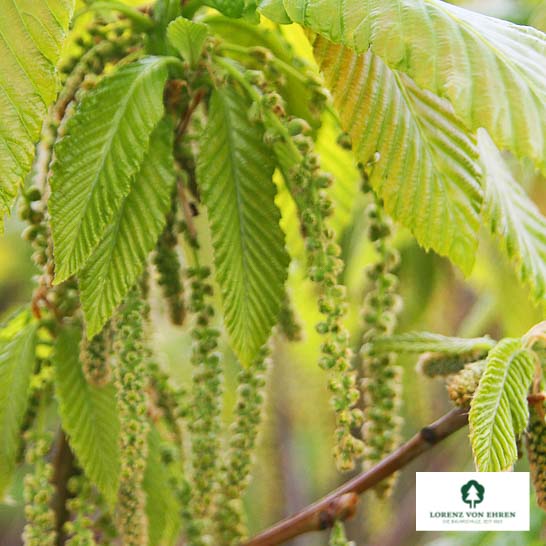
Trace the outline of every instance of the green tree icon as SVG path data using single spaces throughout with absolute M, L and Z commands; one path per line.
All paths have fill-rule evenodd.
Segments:
M 462 496 L 462 500 L 469 505 L 471 509 L 475 508 L 477 504 L 479 504 L 483 501 L 485 490 L 484 486 L 483 486 L 474 480 L 469 480 L 461 489 Z

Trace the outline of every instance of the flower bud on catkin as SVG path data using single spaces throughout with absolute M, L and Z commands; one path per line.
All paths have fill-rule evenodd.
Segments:
M 546 407 L 542 402 L 541 407 L 533 404 L 530 405 L 530 418 L 526 435 L 526 442 L 528 458 L 531 472 L 531 477 L 536 496 L 537 503 L 542 509 L 546 511 L 546 422 L 545 418 L 546 412 Z
M 228 453 L 221 470 L 221 478 L 216 503 L 218 534 L 223 546 L 237 546 L 246 536 L 246 529 L 242 499 L 248 485 L 253 457 L 261 419 L 266 381 L 266 374 L 269 362 L 269 347 L 263 347 L 247 370 L 243 369 L 239 374 L 239 382 L 238 393 L 235 411 L 235 420 L 231 428 L 231 434 Z
M 216 352 L 220 332 L 209 324 L 215 312 L 209 301 L 213 293 L 212 287 L 209 283 L 210 269 L 206 267 L 195 267 L 188 270 L 188 276 L 191 281 L 191 292 L 190 309 L 196 319 L 191 333 L 194 339 L 191 360 L 194 369 L 192 381 L 192 398 L 189 429 L 191 434 L 192 452 L 192 482 L 190 506 L 193 521 L 193 525 L 188 531 L 188 543 L 192 546 L 200 546 L 207 543 L 211 531 L 211 509 L 218 476 L 219 464 L 221 423 L 222 371 L 220 355 Z
M 463 408 L 468 407 L 478 387 L 481 377 L 486 369 L 486 360 L 474 362 L 466 364 L 464 368 L 458 373 L 447 378 L 446 385 L 449 397 L 455 405 Z
M 363 311 L 365 330 L 363 338 L 362 361 L 362 391 L 364 406 L 364 424 L 362 429 L 365 446 L 364 467 L 370 468 L 378 463 L 398 446 L 401 423 L 400 411 L 401 397 L 401 368 L 395 365 L 395 354 L 375 356 L 366 352 L 367 343 L 377 336 L 393 334 L 401 304 L 397 289 L 397 282 L 393 282 L 393 275 L 399 263 L 399 254 L 389 238 L 392 230 L 390 220 L 386 215 L 379 200 L 369 186 L 367 173 L 363 168 L 362 172 L 364 180 L 363 188 L 373 196 L 374 200 L 368 207 L 366 211 L 368 219 L 368 237 L 375 247 L 378 257 L 375 264 L 368 266 L 366 273 L 370 283 L 370 288 L 365 300 Z M 395 481 L 395 475 L 377 486 L 376 491 L 380 496 L 388 495 Z
M 132 289 L 120 310 L 115 329 L 115 339 L 117 360 L 115 370 L 115 377 L 120 420 L 121 468 L 116 519 L 118 530 L 124 546 L 148 546 L 148 525 L 145 508 L 145 498 L 142 485 L 147 458 L 148 443 L 147 438 L 149 427 L 147 419 L 147 399 L 146 390 L 147 384 L 145 360 L 146 351 L 144 343 L 144 327 L 143 322 L 144 306 L 137 289 Z
M 154 258 L 154 262 L 159 275 L 158 283 L 161 287 L 169 310 L 169 315 L 173 324 L 178 325 L 183 324 L 186 313 L 184 301 L 184 286 L 181 277 L 181 268 L 179 258 L 177 251 L 176 214 L 177 209 L 176 202 L 176 194 L 173 194 L 171 210 L 167 216 L 167 223 L 161 236 L 158 241 Z
M 80 347 L 80 360 L 82 364 L 85 377 L 90 384 L 99 387 L 103 386 L 110 382 L 111 378 L 110 360 L 111 342 L 111 329 L 109 324 L 90 341 L 83 335 Z
M 26 463 L 33 466 L 33 471 L 25 476 L 24 483 L 25 516 L 26 522 L 23 533 L 23 541 L 25 546 L 56 546 L 57 537 L 55 519 L 55 515 L 51 507 L 54 494 L 54 487 L 51 482 L 53 471 L 52 465 L 46 461 L 46 456 L 49 450 L 50 440 L 43 434 L 28 432 Z

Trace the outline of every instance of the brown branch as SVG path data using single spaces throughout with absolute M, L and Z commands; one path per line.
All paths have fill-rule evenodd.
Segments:
M 468 410 L 457 408 L 451 411 L 432 424 L 424 428 L 406 443 L 369 471 L 361 473 L 321 499 L 292 516 L 285 519 L 246 542 L 242 546 L 276 546 L 302 534 L 331 527 L 337 519 L 346 519 L 353 514 L 356 503 L 356 496 L 372 488 L 386 478 L 402 468 L 426 451 L 458 430 L 467 425 L 468 421 Z
M 64 527 L 69 518 L 69 512 L 66 505 L 67 501 L 70 497 L 70 493 L 68 487 L 68 481 L 75 472 L 75 462 L 73 454 L 69 446 L 65 433 L 60 429 L 53 457 L 53 463 L 54 471 L 53 480 L 56 490 L 55 496 L 53 500 L 53 509 L 56 516 L 57 546 L 64 546 L 66 539 Z

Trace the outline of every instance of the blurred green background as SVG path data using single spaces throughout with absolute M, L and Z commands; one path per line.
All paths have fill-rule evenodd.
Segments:
M 250 529 L 257 531 L 313 501 L 348 478 L 337 473 L 331 456 L 333 420 L 329 407 L 325 373 L 317 367 L 320 340 L 313 329 L 318 317 L 315 303 L 317 296 L 309 282 L 303 278 L 303 248 L 291 210 L 291 203 L 279 180 L 279 202 L 284 214 L 283 224 L 290 250 L 294 258 L 288 286 L 304 332 L 303 342 L 289 344 L 277 335 L 273 344 L 274 365 L 271 370 L 265 419 L 251 485 L 246 500 Z M 474 273 L 466 279 L 446 261 L 419 248 L 406 231 L 400 230 L 395 238 L 402 255 L 401 284 L 405 304 L 398 331 L 427 330 L 452 335 L 519 336 L 544 316 L 530 303 L 526 290 L 519 287 L 517 280 L 489 237 L 483 236 Z M 379 502 L 372 492 L 364 495 L 357 515 L 348 525 L 348 535 L 357 545 L 380 546 L 418 545 L 455 546 L 546 544 L 546 515 L 532 505 L 532 530 L 528 533 L 416 533 L 415 528 L 415 471 L 455 471 L 474 470 L 466 431 L 463 430 L 406 468 L 401 474 L 392 499 Z M 333 221 L 339 232 L 347 267 L 344 274 L 350 305 L 348 323 L 356 349 L 362 333 L 359 310 L 366 289 L 363 268 L 374 256 L 366 242 L 363 210 L 366 204 L 358 194 L 358 175 L 347 153 L 334 146 L 337 130 L 331 118 L 327 117 L 320 134 L 319 150 L 325 168 L 338 177 L 333 192 L 337 207 Z M 32 292 L 32 276 L 37 273 L 30 260 L 31 248 L 19 237 L 24 225 L 14 215 L 7 221 L 6 232 L 0 240 L 0 312 L 4 315 L 28 301 Z M 450 409 L 450 404 L 441 382 L 421 377 L 415 370 L 415 359 L 405 359 L 400 363 L 404 368 L 404 439 L 408 437 Z M 190 374 L 188 360 L 190 339 L 186 328 L 178 329 L 159 318 L 154 329 L 157 354 L 178 382 L 187 382 Z M 457 3 L 475 10 L 546 30 L 546 1 L 528 0 L 474 0 Z M 21 482 L 19 478 L 0 508 L 0 546 L 18 546 L 22 527 Z M 513 165 L 519 179 L 546 214 L 546 184 L 525 165 Z M 229 422 L 238 365 L 226 346 L 225 419 Z M 288 27 L 284 30 L 300 55 L 308 56 L 309 52 L 300 30 Z M 292 546 L 318 546 L 327 544 L 328 535 L 317 533 L 292 541 Z M 523 458 L 516 470 L 527 470 L 526 462 Z M 158 299 L 154 315 L 160 317 L 161 305 Z

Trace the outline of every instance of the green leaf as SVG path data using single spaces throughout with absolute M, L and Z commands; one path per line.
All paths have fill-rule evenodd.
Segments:
M 179 500 L 174 493 L 169 469 L 161 459 L 161 438 L 156 428 L 151 425 L 149 436 L 147 464 L 143 481 L 143 488 L 146 494 L 146 512 L 148 517 L 149 537 L 149 546 L 170 546 L 176 543 L 179 534 L 181 522 L 180 514 L 181 508 Z
M 53 359 L 55 368 L 55 386 L 63 429 L 67 433 L 70 445 L 86 475 L 111 505 L 115 502 L 119 481 L 120 463 L 119 440 L 120 428 L 116 403 L 115 388 L 112 383 L 102 387 L 90 385 L 84 376 L 79 356 L 82 333 L 80 328 L 75 325 L 63 328 L 56 342 Z
M 371 353 L 376 354 L 388 353 L 392 352 L 399 353 L 423 353 L 427 352 L 440 353 L 448 355 L 457 355 L 490 350 L 495 346 L 497 342 L 489 337 L 471 338 L 466 338 L 450 337 L 438 334 L 426 332 L 413 332 L 390 336 L 378 337 L 366 345 L 366 350 Z
M 73 0 L 50 0 L 46 2 L 31 0 L 0 0 L 0 148 L 0 232 L 3 228 L 3 216 L 10 211 L 19 185 L 30 170 L 34 154 L 34 145 L 39 137 L 43 120 L 51 103 L 55 100 L 57 90 L 55 69 L 68 28 L 74 5 Z
M 537 207 L 526 194 L 522 187 L 517 183 L 501 155 L 487 133 L 482 130 L 479 134 L 479 143 L 486 184 L 486 201 L 484 214 L 492 233 L 498 236 L 500 246 L 513 265 L 522 283 L 527 284 L 531 289 L 531 293 L 535 303 L 546 305 L 546 220 Z
M 284 7 L 283 0 L 258 0 L 258 11 L 263 15 L 269 19 L 276 23 L 283 24 L 287 24 L 292 23 Z
M 96 248 L 79 276 L 82 306 L 85 314 L 87 335 L 90 339 L 99 332 L 132 287 L 142 272 L 147 255 L 154 247 L 165 224 L 165 218 L 170 206 L 170 197 L 175 178 L 172 155 L 173 139 L 173 129 L 172 122 L 163 119 L 158 125 L 150 137 L 150 146 L 128 196 L 123 201 L 100 243 Z
M 270 151 L 263 142 L 264 131 L 260 125 L 251 123 L 247 116 L 250 103 L 232 88 L 224 87 L 214 91 L 210 103 L 209 120 L 200 144 L 197 173 L 203 200 L 208 210 L 215 256 L 216 277 L 222 291 L 225 321 L 234 349 L 243 364 L 249 364 L 259 348 L 265 343 L 278 316 L 283 297 L 289 259 L 284 247 L 284 235 L 279 225 L 280 214 L 274 202 L 275 188 L 272 179 L 275 166 Z
M 508 149 L 518 156 L 531 158 L 542 170 L 546 171 L 546 41 L 546 35 L 530 27 L 524 27 L 476 13 L 439 0 L 319 0 L 285 0 L 284 4 L 291 19 L 331 40 L 363 53 L 370 49 L 392 69 L 408 74 L 419 86 L 449 100 L 457 114 L 472 131 L 485 127 L 500 149 Z
M 449 103 L 420 88 L 408 77 L 387 67 L 379 57 L 369 52 L 359 56 L 348 48 L 333 44 L 320 36 L 314 43 L 314 52 L 325 78 L 327 87 L 331 90 L 343 129 L 351 135 L 355 157 L 364 164 L 375 161 L 371 171 L 371 183 L 384 200 L 387 211 L 412 231 L 421 245 L 448 257 L 467 274 L 472 270 L 477 245 L 483 194 L 479 181 L 480 175 L 477 146 L 453 111 Z
M 208 6 L 212 7 L 216 9 L 220 12 L 229 17 L 236 18 L 242 17 L 244 13 L 246 4 L 245 0 L 205 0 L 203 3 Z
M 182 57 L 192 66 L 196 65 L 201 55 L 208 31 L 206 25 L 188 20 L 183 17 L 179 17 L 170 23 L 167 29 L 167 36 L 172 46 L 176 48 Z
M 470 428 L 470 437 L 476 465 L 478 471 L 493 472 L 507 470 L 517 459 L 516 437 L 525 430 L 529 416 L 527 397 L 535 368 L 535 359 L 532 352 L 524 348 L 520 339 L 504 339 L 488 354 L 486 368 L 472 402 L 469 418 Z
M 20 428 L 27 409 L 30 381 L 35 365 L 35 358 L 37 323 L 30 320 L 29 312 L 21 312 L 0 329 L 0 497 L 10 480 L 15 466 L 15 462 L 20 436 Z
M 126 65 L 102 80 L 96 88 L 84 96 L 77 111 L 67 124 L 67 135 L 55 146 L 55 160 L 51 182 L 52 194 L 49 202 L 56 268 L 55 283 L 60 283 L 80 270 L 104 235 L 105 230 L 112 221 L 130 190 L 131 184 L 140 167 L 147 149 L 151 132 L 163 115 L 163 90 L 167 75 L 168 57 L 147 57 L 137 62 Z

